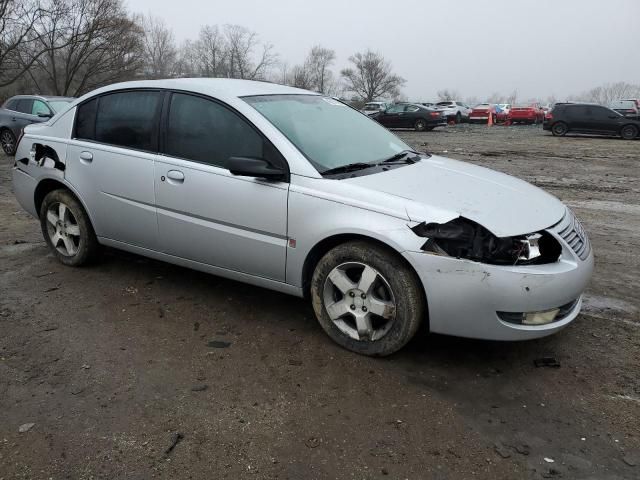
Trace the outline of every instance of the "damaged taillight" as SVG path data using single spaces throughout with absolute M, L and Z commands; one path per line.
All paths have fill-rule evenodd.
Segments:
M 549 233 L 545 231 L 526 235 L 511 237 L 497 237 L 487 229 L 463 216 L 442 224 L 424 222 L 411 228 L 418 236 L 428 238 L 421 250 L 437 254 L 442 254 L 457 258 L 462 258 L 492 264 L 512 265 L 552 263 L 558 260 L 561 252 L 561 247 L 557 240 Z

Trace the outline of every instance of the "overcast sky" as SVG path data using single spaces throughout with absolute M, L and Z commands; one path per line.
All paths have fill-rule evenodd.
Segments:
M 395 71 L 407 80 L 403 93 L 414 101 L 434 99 L 438 90 L 445 88 L 458 90 L 464 98 L 474 96 L 482 99 L 495 92 L 508 93 L 517 88 L 519 98 L 556 96 L 560 99 L 608 82 L 624 81 L 640 84 L 640 0 L 326 0 L 315 2 L 299 0 L 125 0 L 131 11 L 153 14 L 162 18 L 171 26 L 178 41 L 196 37 L 202 24 L 241 24 L 257 32 L 263 40 L 273 44 L 281 59 L 292 65 L 302 61 L 310 48 L 315 44 L 334 49 L 337 55 L 336 72 L 347 64 L 350 54 L 369 48 L 378 51 L 391 61 Z

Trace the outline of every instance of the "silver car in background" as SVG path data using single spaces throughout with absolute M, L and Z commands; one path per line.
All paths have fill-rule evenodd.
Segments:
M 443 116 L 445 116 L 448 120 L 452 120 L 456 123 L 460 123 L 469 121 L 469 116 L 471 112 L 471 107 L 464 103 L 459 101 L 443 101 L 436 103 L 435 107 L 442 112 Z
M 376 122 L 333 98 L 302 90 L 267 83 L 224 79 L 180 79 L 121 83 L 102 88 L 77 100 L 69 109 L 43 124 L 27 126 L 19 145 L 13 170 L 13 187 L 19 203 L 41 223 L 43 235 L 54 255 L 64 264 L 77 267 L 91 261 L 104 245 L 310 299 L 320 325 L 334 341 L 348 349 L 365 355 L 388 355 L 403 347 L 423 324 L 432 332 L 484 339 L 521 340 L 540 337 L 559 331 L 577 317 L 593 265 L 593 253 L 584 230 L 572 212 L 557 199 L 524 181 L 474 165 L 418 152 Z

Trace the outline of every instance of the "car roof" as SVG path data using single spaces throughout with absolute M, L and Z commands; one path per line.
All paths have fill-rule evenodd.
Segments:
M 82 97 L 81 99 L 89 98 L 95 95 L 112 91 L 127 89 L 153 88 L 181 90 L 202 94 L 222 99 L 227 98 L 237 98 L 256 95 L 300 94 L 313 95 L 320 95 L 314 92 L 267 82 L 235 79 L 211 78 L 182 78 L 174 79 L 134 81 L 117 83 L 97 89 Z
M 11 99 L 31 99 L 52 100 L 68 100 L 70 101 L 75 100 L 75 97 L 56 96 L 46 95 L 16 95 L 10 98 Z

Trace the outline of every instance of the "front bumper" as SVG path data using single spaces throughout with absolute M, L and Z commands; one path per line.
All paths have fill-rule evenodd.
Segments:
M 589 282 L 594 266 L 594 256 L 590 248 L 583 261 L 556 232 L 549 230 L 562 244 L 562 253 L 559 262 L 544 265 L 514 266 L 492 265 L 422 252 L 407 251 L 403 255 L 415 268 L 424 286 L 428 307 L 430 331 L 436 333 L 490 340 L 522 340 L 538 338 L 552 334 L 562 329 L 576 318 L 580 312 L 582 295 Z M 543 325 L 524 325 L 507 322 L 501 319 L 497 312 L 540 312 L 565 306 L 573 302 L 573 306 L 558 319 Z

